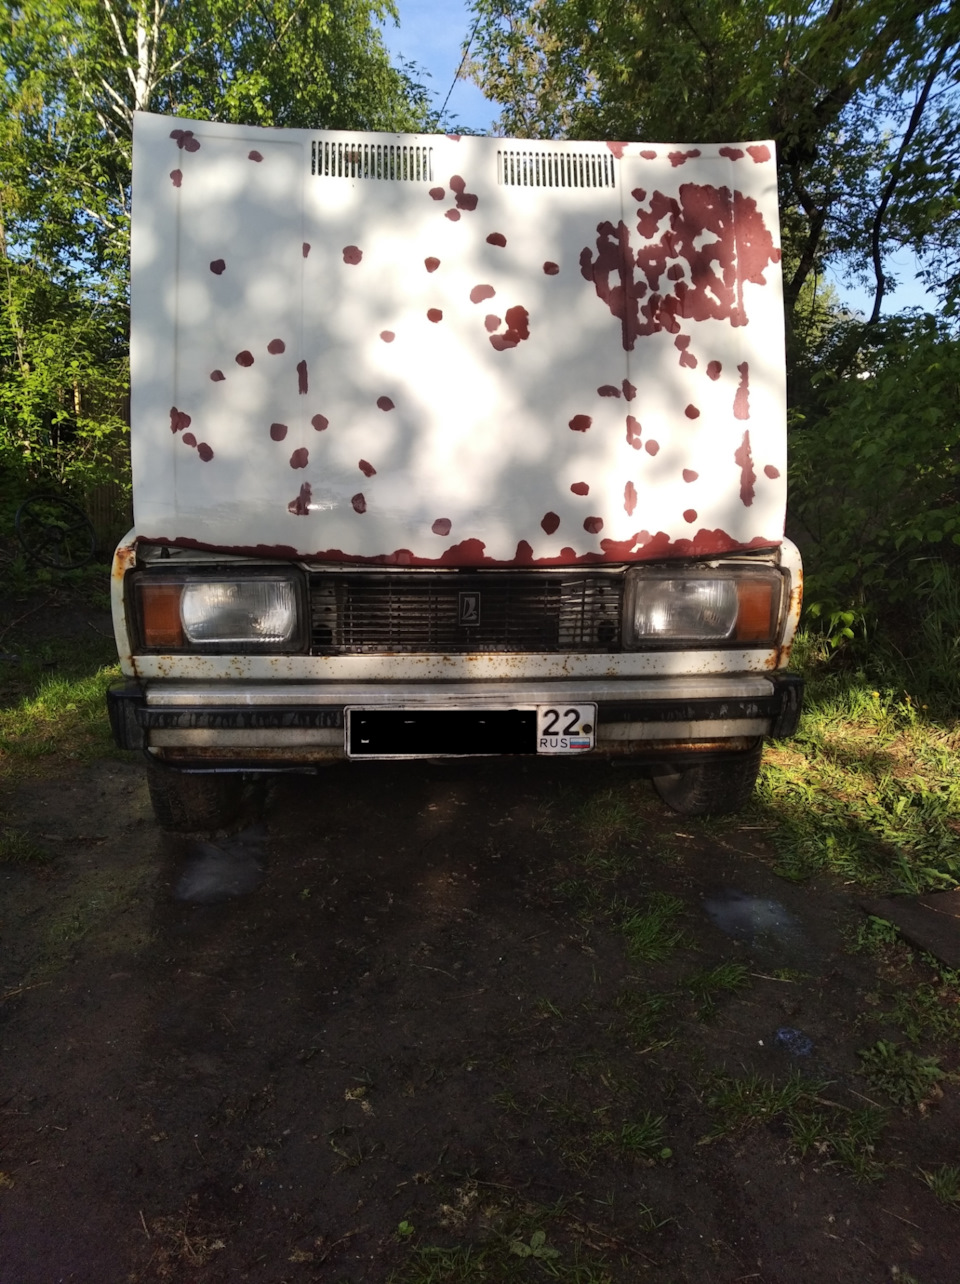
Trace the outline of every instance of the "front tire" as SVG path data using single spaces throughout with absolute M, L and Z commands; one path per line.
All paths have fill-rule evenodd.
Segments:
M 752 749 L 725 758 L 709 759 L 678 769 L 653 776 L 654 787 L 661 800 L 676 813 L 689 816 L 730 814 L 741 810 L 752 797 L 758 774 L 762 755 L 763 743 L 759 741 Z
M 166 831 L 187 832 L 216 830 L 230 824 L 239 814 L 243 791 L 243 776 L 235 773 L 186 773 L 148 759 L 146 764 L 148 788 L 155 817 L 160 828 Z

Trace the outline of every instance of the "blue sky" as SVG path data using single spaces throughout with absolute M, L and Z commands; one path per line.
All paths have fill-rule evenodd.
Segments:
M 474 19 L 465 0 L 397 0 L 400 27 L 388 23 L 384 29 L 384 39 L 392 55 L 416 62 L 426 74 L 424 78 L 439 108 L 450 89 L 461 60 L 463 43 L 472 31 Z M 484 132 L 489 131 L 499 113 L 496 105 L 488 102 L 473 84 L 459 81 L 453 87 L 447 109 L 448 117 L 454 116 L 462 128 Z M 889 271 L 901 281 L 900 289 L 885 296 L 883 312 L 887 314 L 909 306 L 935 307 L 935 303 L 916 280 L 914 259 L 908 252 L 903 252 L 887 265 Z M 873 293 L 834 280 L 841 302 L 854 309 L 869 313 L 872 307 Z

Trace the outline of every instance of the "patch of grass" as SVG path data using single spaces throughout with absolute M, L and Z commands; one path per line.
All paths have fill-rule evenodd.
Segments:
M 936 981 L 898 989 L 894 995 L 892 1007 L 880 1013 L 874 1014 L 872 1019 L 896 1024 L 910 1043 L 916 1045 L 926 1040 L 947 1043 L 960 1049 L 960 974 L 944 969 Z
M 758 805 L 775 825 L 772 838 L 778 850 L 781 874 L 802 880 L 824 870 L 860 884 L 914 893 L 954 885 L 960 875 L 960 744 L 956 719 L 949 715 L 938 719 L 908 691 L 909 674 L 890 672 L 887 685 L 878 685 L 867 673 L 833 673 L 825 664 L 808 663 L 804 714 L 797 738 L 772 747 L 766 754 L 757 796 Z
M 107 686 L 120 674 L 117 666 L 111 666 L 83 676 L 71 677 L 55 674 L 44 677 L 33 695 L 23 697 L 11 707 L 0 709 L 0 766 L 9 770 L 13 762 L 34 759 L 54 754 L 70 758 L 85 760 L 110 750 L 112 746 L 105 701 Z
M 0 863 L 24 865 L 25 864 L 47 864 L 52 858 L 49 853 L 36 844 L 28 835 L 13 829 L 5 829 L 0 835 Z
M 643 1053 L 668 1047 L 673 1040 L 672 1034 L 667 1028 L 669 1018 L 676 1013 L 676 999 L 673 993 L 656 994 L 638 993 L 632 990 L 620 995 L 617 1000 L 617 1008 L 624 1013 L 632 1040 Z
M 711 969 L 695 971 L 683 980 L 683 987 L 691 996 L 697 1006 L 697 1015 L 700 1020 L 707 1020 L 715 1014 L 718 996 L 738 993 L 749 986 L 749 975 L 747 966 L 738 962 L 724 962 Z
M 874 1180 L 882 1174 L 882 1166 L 875 1158 L 876 1149 L 886 1124 L 886 1114 L 882 1109 L 868 1106 L 858 1110 L 846 1111 L 839 1107 L 813 1108 L 803 1106 L 787 1112 L 786 1123 L 793 1143 L 802 1158 L 812 1155 L 823 1160 L 840 1164 L 861 1180 Z
M 706 1094 L 706 1105 L 717 1117 L 717 1130 L 710 1136 L 710 1140 L 730 1135 L 747 1126 L 771 1121 L 790 1112 L 796 1112 L 802 1103 L 813 1101 L 825 1086 L 804 1078 L 794 1071 L 785 1083 L 779 1084 L 758 1074 L 737 1078 L 721 1073 L 711 1075 Z
M 930 1170 L 919 1169 L 919 1174 L 924 1182 L 940 1202 L 949 1207 L 960 1210 L 960 1167 L 945 1164 L 941 1164 L 937 1168 Z
M 646 898 L 642 908 L 635 908 L 616 898 L 613 908 L 614 917 L 619 919 L 619 927 L 626 940 L 628 952 L 634 959 L 645 962 L 658 962 L 669 956 L 675 948 L 691 944 L 688 934 L 677 924 L 684 910 L 684 902 L 669 894 L 657 892 Z
M 638 1119 L 623 1123 L 618 1130 L 605 1129 L 594 1133 L 592 1140 L 596 1146 L 612 1150 L 623 1156 L 638 1159 L 651 1164 L 672 1158 L 672 1150 L 666 1143 L 664 1131 L 665 1118 L 647 1111 Z
M 884 1093 L 902 1107 L 922 1107 L 943 1094 L 939 1084 L 946 1076 L 936 1057 L 922 1057 L 894 1042 L 879 1040 L 871 1047 L 857 1051 L 861 1062 L 861 1072 L 873 1088 Z

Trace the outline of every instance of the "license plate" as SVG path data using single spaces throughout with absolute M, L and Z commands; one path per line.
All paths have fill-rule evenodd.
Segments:
M 478 709 L 436 708 L 348 708 L 345 712 L 345 749 L 348 757 L 370 759 L 510 755 L 567 754 L 590 751 L 595 746 L 596 704 L 576 705 L 557 704 Z
M 558 704 L 554 706 L 537 705 L 537 754 L 568 754 L 588 751 L 594 749 L 596 730 L 596 704 Z

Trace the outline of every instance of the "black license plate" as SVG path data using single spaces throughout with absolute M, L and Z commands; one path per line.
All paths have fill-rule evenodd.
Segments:
M 347 752 L 350 757 L 384 758 L 535 754 L 537 750 L 537 709 L 462 710 L 352 709 L 347 711 Z

